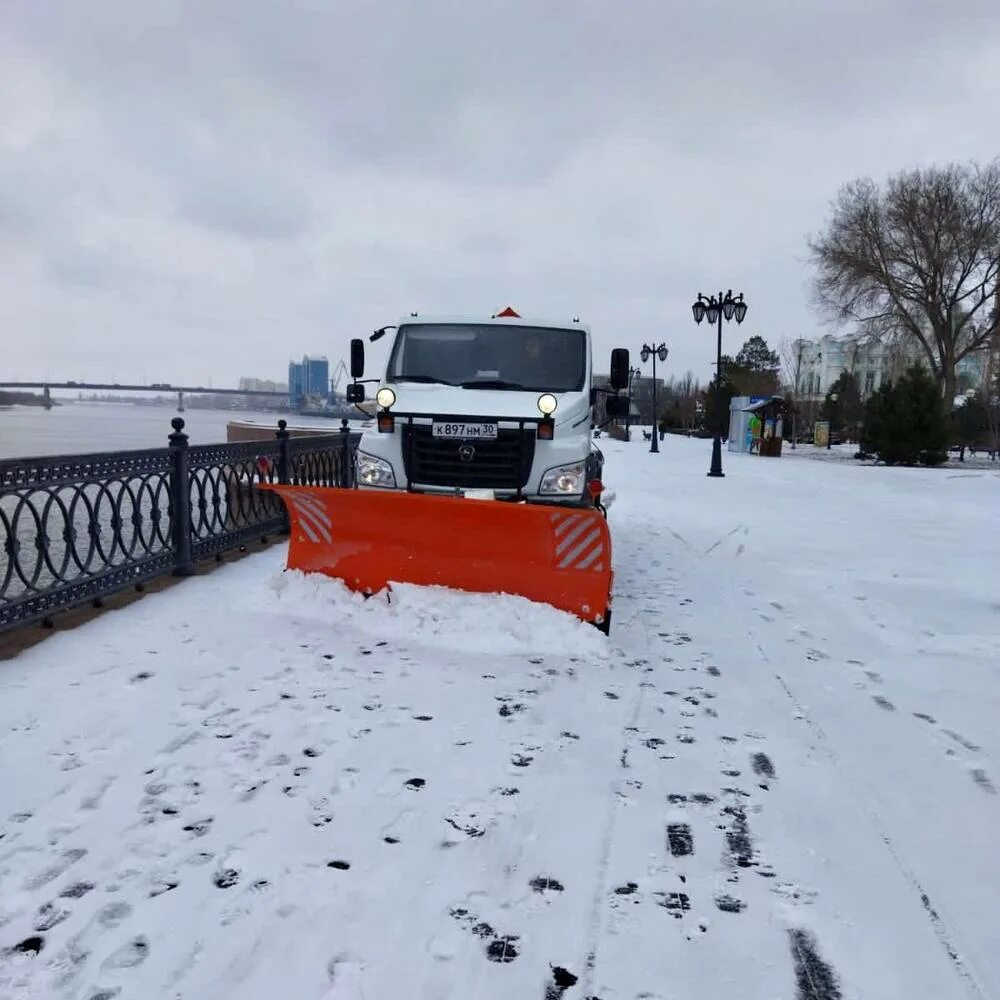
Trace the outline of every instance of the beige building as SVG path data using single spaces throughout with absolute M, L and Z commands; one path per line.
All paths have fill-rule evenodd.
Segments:
M 796 397 L 805 400 L 821 401 L 843 372 L 849 372 L 856 376 L 862 399 L 866 399 L 885 383 L 893 380 L 914 364 L 926 364 L 926 356 L 921 345 L 911 338 L 879 341 L 857 337 L 837 337 L 827 335 L 816 340 L 798 339 L 792 343 L 792 356 L 786 360 L 786 377 Z M 956 365 L 960 389 L 980 388 L 985 372 L 985 352 L 973 352 Z

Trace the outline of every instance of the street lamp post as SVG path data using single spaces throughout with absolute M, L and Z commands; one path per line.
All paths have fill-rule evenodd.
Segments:
M 641 359 L 644 364 L 652 357 L 653 365 L 652 383 L 653 397 L 653 418 L 652 441 L 650 451 L 658 454 L 658 439 L 656 385 L 656 361 L 658 357 L 661 362 L 666 362 L 669 352 L 665 344 L 661 342 L 657 347 L 644 343 L 640 353 Z
M 827 450 L 831 450 L 832 439 L 833 419 L 833 415 L 838 398 L 838 394 L 834 392 L 829 395 L 831 405 L 828 414 L 827 448 Z
M 729 321 L 735 317 L 737 323 L 742 324 L 748 308 L 741 293 L 734 297 L 731 289 L 724 294 L 720 291 L 718 296 L 712 295 L 707 297 L 699 293 L 692 309 L 695 321 L 699 324 L 707 317 L 709 323 L 717 326 L 717 360 L 716 389 L 720 401 L 722 393 L 722 319 Z M 719 421 L 715 429 L 710 470 L 708 475 L 712 477 L 723 477 L 721 450 L 721 423 L 724 415 L 720 412 Z
M 628 374 L 628 387 L 627 391 L 628 403 L 628 411 L 626 415 L 626 422 L 625 426 L 626 432 L 626 441 L 630 441 L 630 420 L 632 400 L 632 384 L 633 378 L 641 376 L 641 370 L 636 366 L 630 366 Z

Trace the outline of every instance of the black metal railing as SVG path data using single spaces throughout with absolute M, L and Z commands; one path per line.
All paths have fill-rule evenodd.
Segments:
M 138 587 L 161 574 L 190 575 L 198 561 L 244 545 L 249 541 L 287 530 L 287 514 L 277 495 L 257 487 L 269 483 L 353 487 L 353 459 L 359 437 L 343 419 L 339 433 L 294 438 L 280 419 L 275 439 L 190 447 L 182 419 L 177 417 L 166 448 L 111 453 L 19 459 L 0 462 L 0 631 L 37 621 L 48 621 L 55 612 L 94 601 L 129 587 Z

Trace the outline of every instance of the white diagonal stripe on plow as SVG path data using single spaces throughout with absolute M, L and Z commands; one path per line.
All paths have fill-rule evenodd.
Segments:
M 562 559 L 558 564 L 557 569 L 563 569 L 568 567 L 593 545 L 593 543 L 599 539 L 601 534 L 600 528 L 596 528 L 590 533 L 583 540 L 564 555 Z
M 603 541 L 575 564 L 573 568 L 581 570 L 586 569 L 596 559 L 603 554 L 604 550 Z M 595 566 L 595 571 L 601 569 L 601 565 Z
M 298 526 L 309 539 L 311 541 L 315 543 L 319 541 L 319 537 L 307 521 L 303 518 L 301 510 L 296 506 L 294 508 L 297 519 Z
M 329 528 L 320 521 L 313 510 L 294 499 L 293 501 L 300 523 L 313 542 L 319 540 L 316 535 L 321 537 L 326 542 L 331 542 L 332 538 Z
M 331 522 L 326 510 L 326 506 L 321 502 L 306 494 L 292 493 L 288 495 L 291 495 L 300 507 L 305 507 L 312 511 L 318 520 L 322 521 L 328 528 L 332 526 Z
M 573 518 L 573 527 L 560 538 L 556 547 L 556 555 L 560 557 L 590 526 L 589 519 L 582 517 Z M 558 536 L 560 525 L 556 530 Z
M 582 522 L 586 523 L 587 519 L 580 515 L 566 515 L 560 522 L 556 523 L 555 534 L 558 536 L 570 528 Z

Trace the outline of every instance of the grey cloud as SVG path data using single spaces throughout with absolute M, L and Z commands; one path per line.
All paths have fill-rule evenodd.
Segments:
M 181 215 L 193 223 L 238 237 L 288 240 L 302 235 L 309 229 L 313 216 L 303 192 L 289 189 L 279 177 L 249 177 L 241 173 L 238 164 L 233 164 L 229 172 L 207 172 L 178 197 L 177 206 Z
M 0 95 L 18 94 L 14 132 L 0 124 L 0 256 L 20 278 L 5 291 L 5 318 L 28 335 L 11 348 L 22 371 L 61 356 L 77 370 L 142 353 L 162 370 L 186 357 L 200 377 L 232 382 L 240 374 L 278 375 L 290 349 L 343 354 L 348 337 L 410 310 L 487 313 L 511 300 L 521 310 L 591 319 L 603 354 L 620 337 L 629 347 L 660 334 L 672 344 L 671 364 L 708 376 L 714 347 L 687 311 L 695 292 L 734 286 L 752 303 L 747 326 L 727 339 L 758 331 L 771 340 L 816 330 L 805 290 L 804 236 L 820 227 L 837 185 L 858 174 L 881 175 L 919 161 L 992 157 L 997 149 L 990 110 L 1000 104 L 1000 35 L 991 0 L 956 0 L 946 8 L 891 0 L 818 5 L 781 0 L 692 2 L 579 0 L 565 7 L 507 0 L 236 2 L 13 0 L 0 14 Z M 78 352 L 81 329 L 99 349 Z M 7 72 L 28 82 L 7 88 Z

